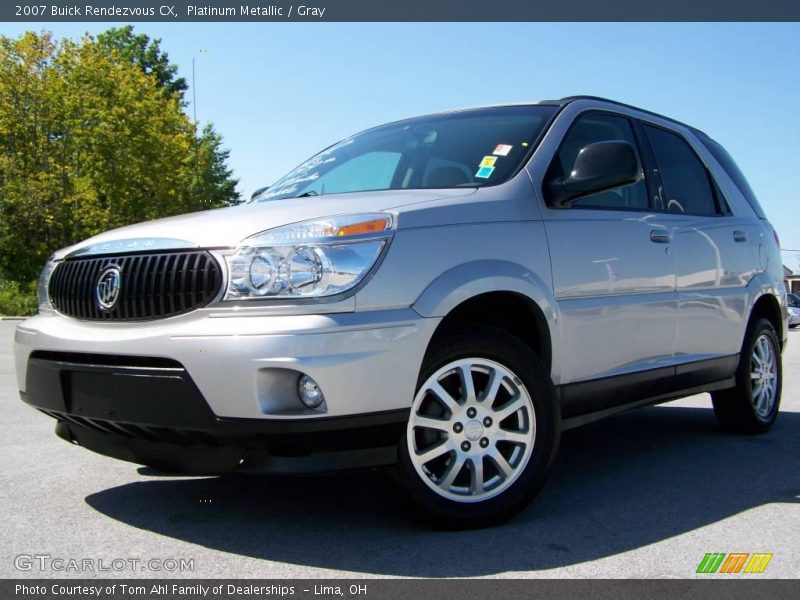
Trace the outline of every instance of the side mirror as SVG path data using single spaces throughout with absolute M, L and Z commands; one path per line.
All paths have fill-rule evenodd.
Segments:
M 567 208 L 580 197 L 629 184 L 638 182 L 643 176 L 633 147 L 627 142 L 619 140 L 597 142 L 584 146 L 578 153 L 571 173 L 565 177 L 552 180 L 548 187 L 549 205 L 560 208 Z
M 252 193 L 250 199 L 253 200 L 262 193 L 268 190 L 270 186 L 266 186 L 259 188 Z

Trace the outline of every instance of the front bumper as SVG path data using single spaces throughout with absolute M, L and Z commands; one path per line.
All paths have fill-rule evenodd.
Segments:
M 439 318 L 422 318 L 411 309 L 308 315 L 272 316 L 223 316 L 210 310 L 200 310 L 182 317 L 138 323 L 85 322 L 55 314 L 39 315 L 20 324 L 15 332 L 15 358 L 19 390 L 26 390 L 28 360 L 33 352 L 42 351 L 158 358 L 176 361 L 185 369 L 216 416 L 245 419 L 271 419 L 316 418 L 365 414 L 406 408 L 410 406 L 424 353 L 438 323 Z M 308 374 L 318 382 L 325 396 L 325 406 L 310 412 L 300 404 L 295 391 L 296 378 L 301 373 Z
M 212 473 L 247 470 L 275 472 L 308 472 L 391 463 L 413 395 L 422 357 L 439 319 L 423 319 L 410 309 L 362 313 L 269 317 L 219 317 L 205 313 L 157 322 L 134 324 L 87 323 L 57 315 L 41 315 L 19 325 L 15 336 L 15 354 L 20 392 L 24 401 L 57 419 L 60 436 L 106 455 L 178 471 Z M 318 382 L 327 400 L 318 410 L 307 410 L 296 396 L 296 381 L 300 373 L 307 373 Z
M 38 351 L 28 361 L 26 392 L 20 393 L 23 400 L 57 420 L 56 432 L 62 438 L 107 456 L 173 471 L 197 473 L 220 473 L 246 471 L 295 473 L 333 470 L 392 463 L 395 459 L 394 447 L 403 432 L 407 411 L 401 410 L 351 417 L 275 421 L 263 419 L 221 419 L 214 415 L 184 368 L 173 361 Z

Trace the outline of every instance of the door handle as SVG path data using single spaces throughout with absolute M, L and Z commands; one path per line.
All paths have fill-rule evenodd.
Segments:
M 650 231 L 650 240 L 655 243 L 669 243 L 671 240 L 671 236 L 669 232 L 665 230 L 659 230 L 655 229 Z
M 739 230 L 735 230 L 733 233 L 734 241 L 737 242 L 743 242 L 747 241 L 747 236 L 746 232 Z

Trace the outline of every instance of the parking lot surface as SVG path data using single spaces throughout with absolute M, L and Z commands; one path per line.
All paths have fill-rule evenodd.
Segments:
M 12 348 L 14 321 L 0 321 L 0 406 L 3 412 L 0 460 L 1 545 L 0 577 L 256 577 L 260 578 L 355 577 L 478 577 L 551 578 L 796 577 L 800 571 L 800 330 L 790 331 L 784 362 L 782 413 L 772 431 L 763 436 L 741 437 L 718 431 L 707 394 L 621 415 L 564 433 L 559 457 L 545 489 L 527 510 L 501 527 L 469 532 L 433 532 L 407 517 L 386 472 L 374 471 L 307 478 L 253 477 L 163 477 L 150 470 L 97 455 L 54 437 L 52 420 L 20 402 L 13 370 Z M 707 552 L 770 552 L 774 556 L 762 575 L 695 575 L 696 568 Z M 93 570 L 72 571 L 70 560 Z M 172 570 L 183 559 L 187 571 Z

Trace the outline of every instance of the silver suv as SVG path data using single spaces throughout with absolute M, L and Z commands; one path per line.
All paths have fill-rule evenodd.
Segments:
M 561 431 L 625 410 L 709 391 L 717 418 L 725 430 L 764 433 L 776 419 L 781 393 L 781 352 L 787 338 L 787 309 L 777 237 L 742 174 L 725 150 L 701 131 L 656 114 L 603 99 L 576 96 L 557 101 L 461 110 L 404 120 L 364 131 L 323 150 L 242 206 L 159 220 L 111 231 L 55 253 L 41 274 L 40 313 L 16 329 L 16 363 L 21 399 L 55 419 L 58 436 L 99 453 L 168 471 L 207 474 L 238 472 L 304 473 L 394 464 L 404 499 L 439 526 L 472 527 L 497 522 L 522 508 L 537 493 L 556 454 Z

